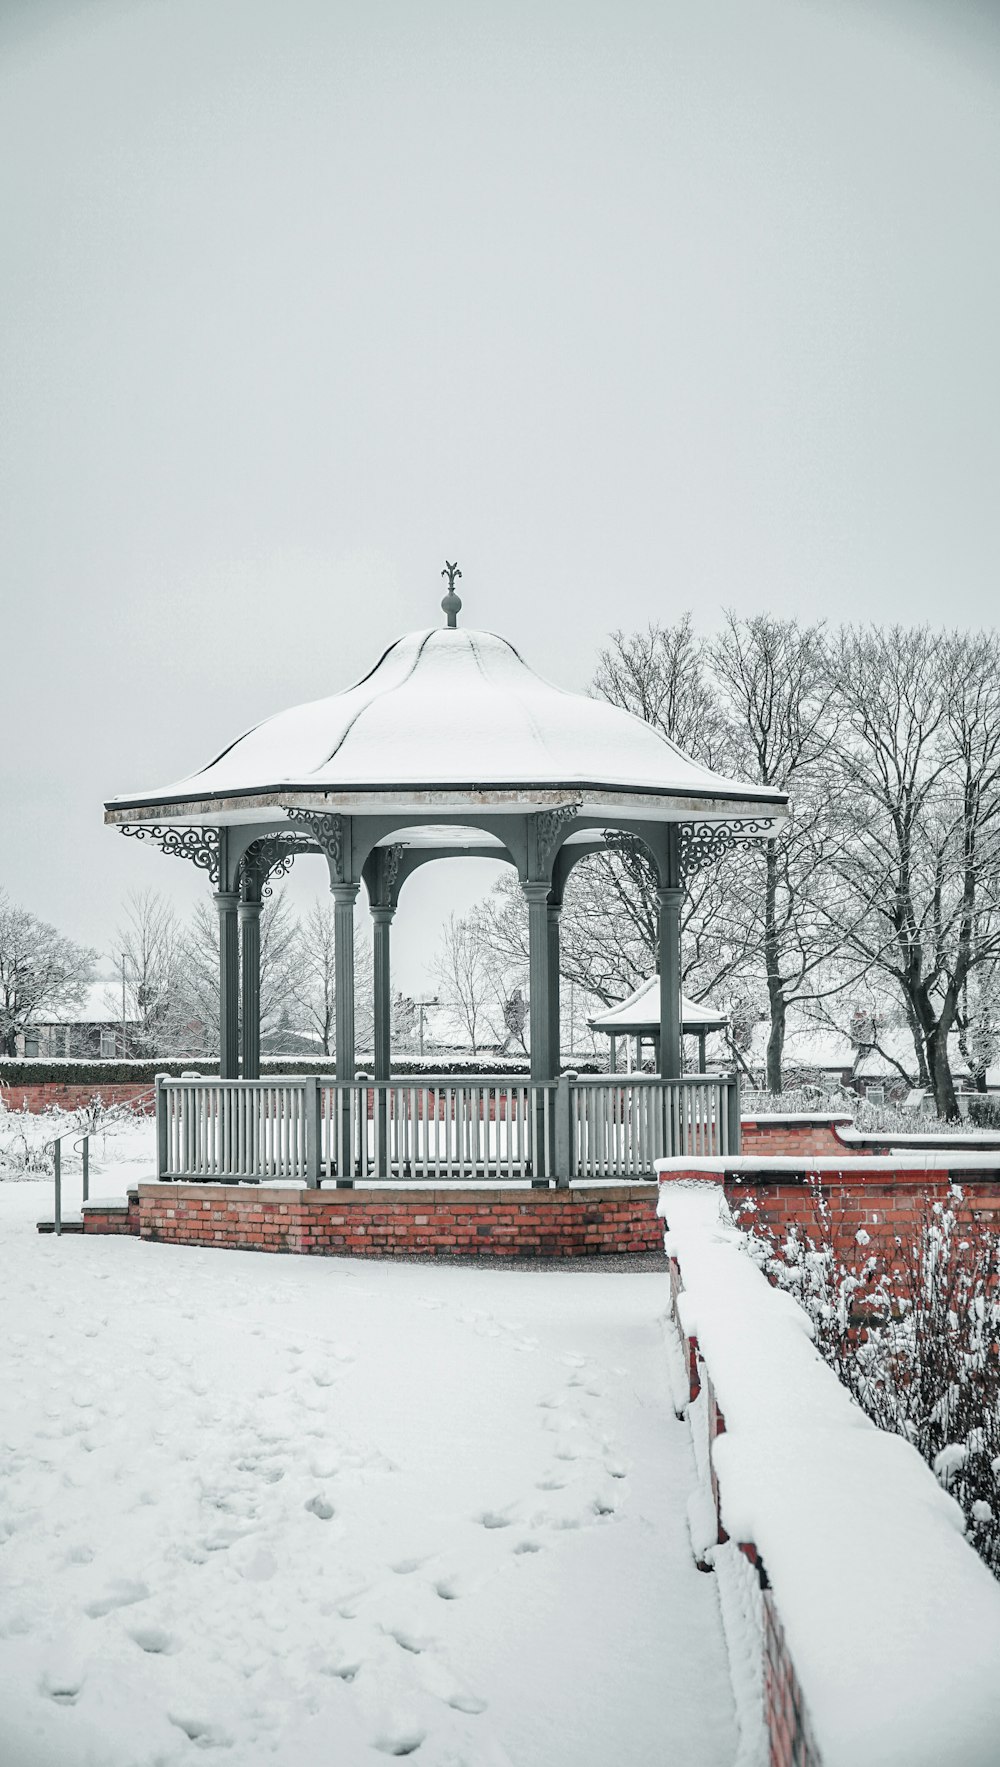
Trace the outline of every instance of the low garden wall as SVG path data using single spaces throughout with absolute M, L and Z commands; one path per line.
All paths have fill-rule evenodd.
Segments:
M 142 1183 L 125 1206 L 96 1202 L 83 1207 L 84 1233 L 126 1232 L 157 1242 L 274 1252 L 384 1257 L 394 1255 L 563 1258 L 656 1252 L 663 1244 L 650 1185 L 612 1185 L 553 1190 L 501 1188 L 371 1188 L 314 1190 L 261 1186 Z
M 908 1442 L 875 1428 L 816 1352 L 808 1318 L 790 1296 L 772 1287 L 749 1254 L 725 1201 L 723 1172 L 662 1171 L 658 1209 L 665 1222 L 676 1331 L 672 1373 L 676 1409 L 690 1418 L 701 1487 L 689 1517 L 695 1558 L 717 1573 L 745 1759 L 769 1758 L 772 1767 L 934 1767 L 951 1760 L 981 1767 L 996 1759 L 1000 1722 L 1000 1586 L 963 1538 L 963 1513 Z
M 897 1236 L 918 1237 L 929 1204 L 946 1201 L 961 1225 L 1000 1231 L 1000 1153 L 943 1147 L 940 1152 L 876 1155 L 859 1148 L 839 1156 L 773 1156 L 745 1154 L 737 1158 L 713 1160 L 680 1158 L 656 1163 L 661 1176 L 698 1178 L 708 1175 L 718 1178 L 734 1214 L 743 1224 L 780 1241 L 792 1232 L 830 1243 L 844 1264 L 857 1263 L 876 1250 L 890 1248 Z

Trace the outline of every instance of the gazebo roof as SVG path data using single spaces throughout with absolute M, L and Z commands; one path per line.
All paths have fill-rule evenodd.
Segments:
M 591 1027 L 607 1034 L 652 1036 L 660 1031 L 659 976 L 653 975 L 626 999 L 589 1020 Z M 692 1002 L 682 995 L 681 1004 L 681 1030 L 688 1032 L 723 1030 L 728 1024 L 727 1015 L 704 1002 Z
M 345 691 L 274 715 L 236 740 L 202 770 L 165 786 L 115 797 L 107 805 L 110 821 L 160 816 L 176 823 L 205 817 L 234 824 L 259 820 L 261 809 L 308 804 L 319 797 L 321 808 L 351 811 L 488 807 L 494 812 L 573 799 L 585 813 L 625 805 L 630 816 L 668 820 L 741 816 L 784 818 L 786 794 L 725 778 L 700 766 L 644 721 L 619 707 L 551 685 L 534 672 L 505 638 L 469 628 L 439 627 L 406 635 L 391 645 L 367 677 Z

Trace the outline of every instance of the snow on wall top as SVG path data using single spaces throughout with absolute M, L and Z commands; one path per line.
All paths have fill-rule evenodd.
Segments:
M 348 690 L 274 715 L 242 736 L 201 771 L 156 791 L 120 795 L 109 807 L 297 787 L 335 792 L 389 787 L 486 789 L 525 785 L 632 789 L 666 795 L 751 800 L 783 813 L 784 794 L 730 780 L 702 768 L 641 719 L 617 707 L 553 686 L 535 673 L 507 640 L 491 633 L 469 629 L 435 628 L 406 635 L 393 643 L 370 674 Z
M 607 1032 L 623 1033 L 641 1031 L 645 1034 L 659 1029 L 659 977 L 655 975 L 646 981 L 626 999 L 593 1018 L 590 1022 L 594 1028 Z M 681 1014 L 682 1028 L 724 1028 L 728 1021 L 726 1014 L 706 1003 L 696 1003 L 681 995 Z
M 771 1287 L 748 1253 L 716 1186 L 673 1182 L 661 1191 L 658 1212 L 667 1222 L 666 1248 L 678 1260 L 683 1286 L 678 1308 L 684 1333 L 697 1338 L 727 1426 L 711 1447 L 720 1490 L 722 1523 L 733 1540 L 755 1542 L 763 1559 L 811 1717 L 824 1767 L 939 1767 L 947 1761 L 981 1767 L 996 1760 L 1000 1720 L 1000 1587 L 962 1536 L 962 1513 L 909 1443 L 874 1427 L 818 1355 L 807 1316 L 791 1296 Z

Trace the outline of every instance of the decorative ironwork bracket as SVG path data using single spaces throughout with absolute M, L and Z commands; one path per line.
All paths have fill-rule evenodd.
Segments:
M 767 838 L 774 830 L 774 821 L 770 818 L 736 819 L 723 822 L 698 821 L 678 823 L 678 847 L 679 869 L 682 882 L 717 861 L 723 854 L 748 841 Z
M 273 893 L 271 880 L 288 874 L 295 858 L 314 849 L 313 844 L 306 835 L 276 833 L 252 842 L 243 855 L 240 864 L 240 894 L 244 901 L 254 900 L 258 894 L 269 899 Z
M 218 829 L 203 827 L 176 827 L 142 824 L 128 825 L 119 825 L 121 833 L 127 837 L 152 840 L 167 854 L 188 859 L 198 868 L 207 872 L 212 883 L 218 886 L 220 874 L 220 845 Z
M 406 849 L 403 844 L 397 843 L 384 848 L 376 848 L 375 853 L 375 869 L 374 894 L 371 899 L 371 907 L 388 908 L 392 906 L 392 897 L 395 885 L 398 878 L 403 855 Z
M 289 819 L 297 823 L 306 825 L 311 830 L 317 844 L 329 862 L 336 881 L 344 883 L 344 817 L 333 813 L 317 813 L 292 807 L 286 813 Z
M 537 855 L 539 870 L 545 870 L 556 846 L 560 833 L 580 812 L 580 800 L 539 812 L 535 816 Z

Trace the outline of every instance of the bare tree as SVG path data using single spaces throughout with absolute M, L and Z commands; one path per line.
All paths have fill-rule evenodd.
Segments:
M 838 707 L 837 753 L 849 796 L 853 838 L 835 867 L 840 887 L 833 918 L 843 943 L 895 983 L 914 1038 L 918 1067 L 928 1075 L 940 1116 L 958 1115 L 948 1044 L 951 1033 L 960 1027 L 973 980 L 993 974 L 1000 951 L 1000 643 L 994 633 L 937 635 L 925 627 L 914 630 L 855 628 L 840 633 L 834 654 Z
M 0 891 L 0 1047 L 7 1056 L 16 1054 L 16 1038 L 31 1022 L 82 1004 L 87 988 L 93 981 L 97 953 L 76 943 L 23 908 L 17 907 Z
M 450 1007 L 469 1040 L 473 1054 L 477 1053 L 485 1041 L 498 1042 L 498 1021 L 502 1023 L 502 993 L 498 985 L 498 972 L 481 920 L 475 912 L 464 918 L 451 914 L 443 929 L 440 948 L 433 969 L 446 1004 Z
M 184 937 L 172 905 L 155 891 L 135 891 L 126 898 L 123 918 L 117 930 L 113 960 L 122 967 L 125 993 L 124 1016 L 132 1027 L 129 1037 L 131 1051 L 138 1055 L 174 1053 L 190 1045 L 194 1033 Z M 109 1016 L 115 1017 L 122 1007 L 119 995 L 109 989 L 106 999 Z
M 300 928 L 292 989 L 297 1009 L 297 1022 L 311 1035 L 316 1037 L 324 1055 L 335 1053 L 336 1005 L 335 914 L 333 901 L 327 896 L 316 900 Z M 354 939 L 355 1004 L 355 1029 L 357 1045 L 361 1048 L 370 1046 L 373 1035 L 373 987 L 371 946 L 356 928 Z
M 788 1008 L 792 1002 L 807 1003 L 845 985 L 845 976 L 834 971 L 833 957 L 837 942 L 823 905 L 822 890 L 831 856 L 843 845 L 844 827 L 837 813 L 839 790 L 830 760 L 834 687 L 821 627 L 761 614 L 742 620 L 729 611 L 724 631 L 711 646 L 711 659 L 730 736 L 729 760 L 737 777 L 792 793 L 791 815 L 780 835 L 741 853 L 742 888 L 737 899 L 752 909 L 747 956 L 763 977 L 769 1017 L 765 1081 L 770 1092 L 780 1093 Z
M 261 1032 L 262 1038 L 293 1019 L 300 959 L 300 930 L 285 894 L 279 890 L 270 899 L 265 898 L 262 906 L 260 971 L 261 989 Z M 184 937 L 184 966 L 191 1017 L 201 1023 L 206 1050 L 219 1051 L 219 927 L 216 912 L 204 899 L 197 904 Z

